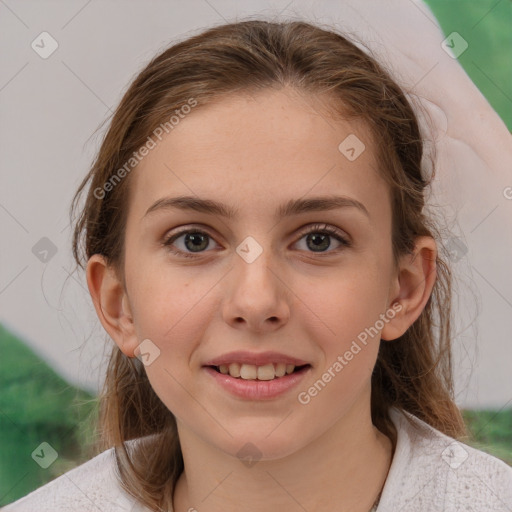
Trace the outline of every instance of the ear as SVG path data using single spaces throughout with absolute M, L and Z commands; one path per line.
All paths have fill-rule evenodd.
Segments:
M 424 308 L 431 294 L 436 278 L 436 269 L 437 247 L 434 239 L 429 236 L 417 237 L 413 253 L 402 256 L 399 263 L 399 267 L 392 290 L 389 305 L 393 304 L 394 316 L 384 327 L 381 332 L 381 339 L 389 341 L 396 339 L 403 335 L 412 324 L 417 320 Z M 403 307 L 397 307 L 397 302 Z
M 108 265 L 106 260 L 102 255 L 94 254 L 88 261 L 86 272 L 88 287 L 99 319 L 104 328 L 123 353 L 129 357 L 134 357 L 134 351 L 138 344 L 128 297 L 123 285 L 114 269 Z

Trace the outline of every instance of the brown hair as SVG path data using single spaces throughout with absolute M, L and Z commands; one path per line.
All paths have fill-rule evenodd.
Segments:
M 123 239 L 129 200 L 130 174 L 106 192 L 93 193 L 105 185 L 145 142 L 152 131 L 192 98 L 198 103 L 196 109 L 227 96 L 289 86 L 312 97 L 328 98 L 326 105 L 333 116 L 358 118 L 365 122 L 373 135 L 383 177 L 389 185 L 392 199 L 392 246 L 395 265 L 401 255 L 412 253 L 416 237 L 425 235 L 440 239 L 434 224 L 424 213 L 424 193 L 431 180 L 422 175 L 423 142 L 415 114 L 403 91 L 376 60 L 342 35 L 302 21 L 279 23 L 256 20 L 248 20 L 214 27 L 175 44 L 154 58 L 135 79 L 126 92 L 114 114 L 92 168 L 77 190 L 71 206 L 71 214 L 77 209 L 79 197 L 90 181 L 90 186 L 74 230 L 73 255 L 82 269 L 87 258 L 96 253 L 104 255 L 123 280 Z M 451 272 L 438 252 L 436 263 L 437 278 L 431 295 L 419 317 L 403 336 L 391 342 L 382 342 L 372 377 L 371 413 L 373 424 L 396 444 L 396 431 L 388 413 L 390 405 L 409 412 L 448 435 L 459 438 L 467 435 L 463 419 L 454 401 L 451 350 Z M 122 483 L 128 492 L 152 509 L 170 508 L 175 483 L 184 467 L 174 416 L 153 392 L 140 360 L 128 358 L 114 344 L 101 397 L 100 428 L 104 448 L 114 446 Z M 126 446 L 125 441 L 142 437 L 141 443 Z

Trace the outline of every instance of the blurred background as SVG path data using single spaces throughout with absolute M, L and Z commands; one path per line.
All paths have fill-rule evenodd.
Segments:
M 224 15 L 239 12 L 232 1 L 163 2 L 77 1 L 68 2 L 0 0 L 0 39 L 2 46 L 0 85 L 0 152 L 1 158 L 0 223 L 0 505 L 6 505 L 91 457 L 95 415 L 109 341 L 95 316 L 83 275 L 73 270 L 68 210 L 73 192 L 88 169 L 103 132 L 94 132 L 116 105 L 131 79 L 155 53 L 186 32 L 221 22 Z M 459 331 L 456 397 L 474 438 L 469 443 L 512 464 L 512 342 L 509 328 L 505 329 L 498 319 L 511 316 L 512 292 L 495 278 L 482 312 L 470 313 L 470 320 Z M 508 0 L 427 0 L 431 12 L 410 0 L 410 19 L 436 18 L 445 36 L 457 31 L 469 44 L 457 60 L 508 128 L 512 127 L 512 2 Z M 258 12 L 258 7 L 289 2 L 246 2 L 247 12 Z M 47 30 L 45 51 L 55 53 L 44 56 L 34 43 Z M 510 238 L 511 232 L 489 231 L 489 239 Z M 487 249 L 480 239 L 472 240 L 483 252 Z M 500 327 L 490 336 L 485 326 L 492 325 Z M 485 288 L 486 284 L 480 280 L 475 286 Z

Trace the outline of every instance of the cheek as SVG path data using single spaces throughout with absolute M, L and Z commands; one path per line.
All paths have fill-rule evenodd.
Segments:
M 320 340 L 319 345 L 323 348 L 326 355 L 332 359 L 334 353 L 339 354 L 349 349 L 351 342 L 367 329 L 374 326 L 379 317 L 384 311 L 387 289 L 383 274 L 375 265 L 361 260 L 357 265 L 347 265 L 316 281 L 313 287 L 311 281 L 304 280 L 296 289 L 297 295 L 304 304 L 302 313 L 297 316 L 302 319 L 303 327 L 308 330 L 308 334 L 311 339 Z
M 163 344 L 162 348 L 166 347 L 169 341 L 180 339 L 179 332 L 183 325 L 190 327 L 190 317 L 197 317 L 197 311 L 202 308 L 201 300 L 207 290 L 209 280 L 213 282 L 213 277 L 207 280 L 194 278 L 194 268 L 187 269 L 175 267 L 165 260 L 165 256 L 159 254 L 158 257 L 149 255 L 136 255 L 127 265 L 126 269 L 127 281 L 131 285 L 128 291 L 131 300 L 133 316 L 137 332 L 139 338 L 148 338 L 158 340 Z M 193 336 L 193 332 L 189 332 L 189 337 Z
M 197 285 L 185 286 L 185 290 L 177 291 L 178 286 L 175 281 L 167 286 L 164 280 L 160 280 L 160 282 L 143 293 L 137 299 L 135 322 L 138 339 L 150 339 L 156 344 L 167 361 L 172 365 L 178 356 L 181 362 L 188 361 L 192 353 L 200 342 L 209 323 L 212 311 L 212 307 L 201 288 Z
M 210 311 L 206 310 L 206 302 L 199 301 L 203 294 L 195 293 L 191 291 L 189 296 L 184 295 L 176 301 L 172 293 L 151 293 L 151 299 L 139 306 L 139 322 L 136 328 L 140 339 L 150 339 L 158 348 L 158 356 L 153 363 L 145 367 L 146 372 L 152 388 L 169 410 L 179 419 L 184 419 L 191 414 L 191 397 L 199 396 L 192 378 L 191 380 L 193 357 L 205 335 L 205 331 L 210 322 Z
M 311 382 L 300 390 L 299 403 L 303 404 L 311 417 L 323 416 L 327 425 L 333 423 L 371 388 L 371 377 L 379 349 L 381 328 L 376 328 L 376 324 L 384 310 L 387 289 L 384 283 L 378 280 L 379 273 L 378 268 L 362 264 L 360 269 L 354 266 L 333 274 L 331 279 L 320 281 L 315 293 L 305 286 L 301 293 L 309 292 L 305 301 L 306 305 L 300 314 L 301 329 L 305 338 L 310 340 L 320 349 L 322 356 Z
M 213 293 L 208 294 L 218 280 L 217 276 L 208 276 L 203 279 L 191 279 L 186 270 L 179 270 L 147 265 L 151 270 L 132 274 L 130 283 L 131 301 L 137 341 L 148 340 L 155 345 L 154 352 L 158 355 L 150 365 L 146 366 L 146 372 L 155 391 L 171 410 L 186 400 L 190 401 L 190 397 L 180 385 L 190 379 L 190 374 L 193 354 L 204 339 L 206 330 L 211 323 L 213 315 L 217 314 L 218 305 L 212 303 Z

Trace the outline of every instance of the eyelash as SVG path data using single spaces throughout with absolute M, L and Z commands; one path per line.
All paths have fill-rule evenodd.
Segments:
M 341 243 L 341 247 L 325 253 L 316 253 L 309 251 L 313 254 L 321 256 L 327 255 L 340 251 L 341 249 L 350 247 L 351 243 L 345 237 L 341 236 L 339 230 L 332 226 L 325 224 L 316 224 L 301 232 L 297 241 L 301 239 L 305 236 L 312 233 L 319 234 L 325 234 L 331 236 Z M 195 253 L 189 253 L 172 248 L 172 243 L 181 236 L 188 234 L 199 234 L 206 235 L 213 240 L 213 238 L 208 232 L 197 229 L 185 229 L 171 235 L 162 241 L 162 245 L 175 255 L 186 258 L 197 258 L 203 253 L 209 251 L 203 251 Z

